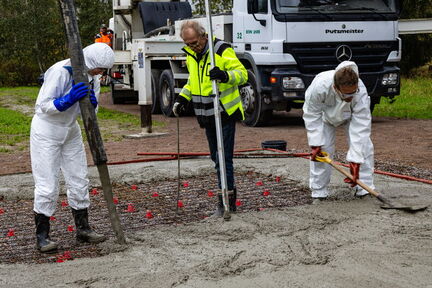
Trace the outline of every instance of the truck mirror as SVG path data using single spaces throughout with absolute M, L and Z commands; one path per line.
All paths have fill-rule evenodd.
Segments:
M 258 1 L 256 0 L 248 0 L 247 3 L 247 8 L 248 14 L 254 14 L 259 12 L 258 9 Z
M 255 20 L 259 22 L 262 26 L 266 26 L 266 20 L 261 20 L 256 18 L 255 14 L 260 12 L 259 10 L 259 6 L 258 1 L 260 0 L 248 0 L 247 4 L 247 8 L 248 14 L 252 14 Z

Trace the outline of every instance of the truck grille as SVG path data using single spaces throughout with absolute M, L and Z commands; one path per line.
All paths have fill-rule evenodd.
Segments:
M 398 50 L 398 41 L 388 41 L 386 42 L 363 42 L 331 43 L 284 43 L 283 52 L 292 54 L 298 64 L 298 69 L 303 73 L 309 73 L 316 74 L 323 71 L 335 69 L 336 66 L 345 59 L 339 61 L 336 56 L 336 52 L 339 47 L 344 45 L 347 53 L 352 53 L 351 61 L 353 61 L 358 65 L 360 72 L 374 72 L 382 70 L 383 67 L 390 52 L 394 50 Z

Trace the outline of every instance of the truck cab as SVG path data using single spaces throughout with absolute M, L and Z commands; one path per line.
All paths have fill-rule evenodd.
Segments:
M 305 92 L 315 76 L 321 72 L 333 69 L 342 61 L 349 60 L 356 62 L 359 68 L 360 77 L 365 84 L 371 99 L 371 111 L 382 97 L 394 98 L 400 92 L 400 70 L 397 63 L 401 60 L 401 40 L 398 36 L 398 21 L 400 9 L 398 0 L 371 0 L 365 1 L 343 0 L 233 0 L 232 12 L 213 16 L 213 34 L 217 37 L 231 43 L 238 56 L 248 71 L 248 83 L 239 88 L 245 112 L 244 124 L 250 126 L 261 126 L 271 120 L 273 111 L 289 111 L 294 108 L 302 108 Z M 167 116 L 172 116 L 172 106 L 188 77 L 185 56 L 181 48 L 185 45 L 179 35 L 182 22 L 191 19 L 201 22 L 208 32 L 206 17 L 192 17 L 192 6 L 186 1 L 117 0 L 113 2 L 115 34 L 114 48 L 116 56 L 112 89 L 113 102 L 118 104 L 130 98 L 153 113 L 161 112 Z
M 269 120 L 274 110 L 283 110 L 288 111 L 293 108 L 302 108 L 305 91 L 317 74 L 323 71 L 334 69 L 340 62 L 347 60 L 356 62 L 360 72 L 360 77 L 365 84 L 371 97 L 371 109 L 379 102 L 381 97 L 393 97 L 399 94 L 400 86 L 399 69 L 397 65 L 401 58 L 401 41 L 398 35 L 399 2 L 395 0 L 358 1 L 350 0 L 341 1 L 323 0 L 250 0 L 246 1 L 234 1 L 233 14 L 233 47 L 248 70 L 250 80 L 248 85 L 242 88 L 242 97 L 246 115 L 245 125 L 254 126 L 263 124 Z

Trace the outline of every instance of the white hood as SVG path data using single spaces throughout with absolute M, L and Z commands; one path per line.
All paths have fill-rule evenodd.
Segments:
M 358 66 L 353 62 L 351 61 L 343 61 L 336 67 L 335 71 L 337 71 L 343 68 L 348 67 L 350 68 L 359 76 Z
M 94 43 L 84 48 L 83 50 L 85 62 L 86 67 L 90 70 L 97 68 L 104 68 L 108 69 L 112 67 L 114 62 L 114 53 L 112 49 L 107 44 L 103 43 Z

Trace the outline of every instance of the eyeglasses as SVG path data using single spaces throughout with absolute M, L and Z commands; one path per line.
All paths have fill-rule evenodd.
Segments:
M 188 43 L 184 42 L 188 47 L 195 48 L 199 46 L 200 46 L 201 42 L 200 43 L 201 37 L 198 37 L 198 39 L 196 41 Z
M 355 94 L 359 92 L 359 88 L 357 88 L 354 92 L 350 93 L 343 93 L 338 89 L 337 89 L 342 99 L 346 99 L 349 98 L 354 97 Z
M 192 48 L 196 47 L 200 45 L 199 40 L 189 43 L 185 43 L 186 45 Z

